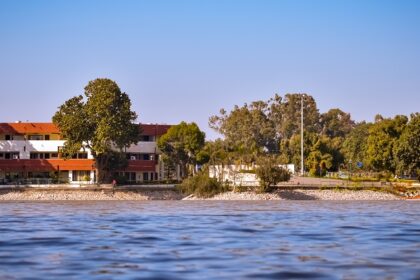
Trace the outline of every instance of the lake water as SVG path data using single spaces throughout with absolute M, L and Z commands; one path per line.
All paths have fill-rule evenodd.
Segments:
M 330 279 L 420 279 L 420 202 L 411 201 L 347 202 L 315 201 L 264 201 L 254 202 L 212 201 L 162 201 L 126 202 L 0 202 L 0 279 Z

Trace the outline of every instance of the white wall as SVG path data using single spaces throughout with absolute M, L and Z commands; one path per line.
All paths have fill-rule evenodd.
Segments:
M 259 184 L 258 178 L 255 174 L 251 173 L 245 173 L 240 170 L 253 170 L 258 166 L 254 165 L 253 166 L 243 165 L 210 165 L 209 168 L 209 177 L 218 179 L 219 181 L 224 182 L 228 181 L 229 182 L 236 186 L 254 186 Z M 278 165 L 288 170 L 292 174 L 294 174 L 295 170 L 294 164 L 289 164 L 285 165 Z
M 127 153 L 138 153 L 153 154 L 157 152 L 157 147 L 156 142 L 138 142 L 137 145 L 132 145 L 128 148 L 126 150 Z
M 57 152 L 59 147 L 64 146 L 65 140 L 0 140 L 0 151 L 5 152 L 20 152 L 20 159 L 30 159 L 30 152 Z M 131 145 L 125 152 L 138 153 L 153 154 L 157 152 L 157 147 L 156 142 L 140 142 L 136 145 Z M 89 150 L 87 149 L 88 156 L 89 160 L 93 158 Z
M 65 140 L 0 140 L 0 152 L 20 152 L 20 159 L 30 159 L 30 152 L 58 152 L 58 147 L 64 146 Z M 89 150 L 85 150 L 87 151 L 89 160 L 93 158 Z

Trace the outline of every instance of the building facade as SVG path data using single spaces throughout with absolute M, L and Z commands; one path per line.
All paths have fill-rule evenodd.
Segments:
M 259 180 L 258 176 L 254 172 L 258 166 L 253 164 L 251 165 L 209 165 L 209 178 L 215 178 L 221 182 L 228 182 L 234 186 L 254 186 L 259 185 Z M 294 164 L 287 164 L 278 166 L 288 170 L 291 174 L 295 174 L 295 168 Z
M 60 152 L 66 140 L 61 137 L 59 129 L 53 123 L 18 123 L 0 123 L 0 183 L 24 182 L 28 184 L 44 184 L 58 182 L 77 184 L 93 183 L 96 181 L 95 162 L 89 150 L 79 152 L 70 159 L 63 159 Z M 168 131 L 170 125 L 146 124 L 140 124 L 141 136 L 140 142 L 127 148 L 125 152 L 129 163 L 124 170 L 119 170 L 117 175 L 124 178 L 128 183 L 133 182 L 160 181 L 165 179 L 164 165 L 160 160 L 157 139 Z

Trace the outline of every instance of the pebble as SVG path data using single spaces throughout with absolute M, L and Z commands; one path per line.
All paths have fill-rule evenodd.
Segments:
M 23 191 L 0 192 L 0 200 L 180 200 L 184 196 L 174 191 L 130 191 L 132 192 L 120 191 L 109 192 L 101 191 L 77 190 L 27 190 Z
M 226 192 L 207 199 L 198 198 L 191 195 L 186 197 L 175 191 L 168 190 L 148 191 L 147 190 L 125 191 L 118 190 L 112 191 L 70 190 L 26 190 L 22 191 L 4 191 L 0 192 L 0 200 L 400 200 L 405 198 L 393 194 L 366 190 L 355 191 L 347 190 L 338 191 L 332 190 L 281 190 L 270 193 L 264 193 L 260 194 L 253 192 Z
M 401 200 L 402 198 L 393 194 L 366 190 L 367 191 L 355 191 L 345 190 L 341 191 L 327 190 L 282 190 L 271 193 L 264 193 L 260 194 L 253 192 L 226 192 L 207 199 L 208 200 Z M 200 198 L 190 197 L 186 200 L 201 200 Z

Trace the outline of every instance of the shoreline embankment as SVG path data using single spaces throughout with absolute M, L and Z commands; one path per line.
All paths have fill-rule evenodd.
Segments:
M 192 195 L 187 196 L 179 192 L 174 185 L 146 186 L 106 187 L 17 187 L 0 187 L 0 201 L 59 201 L 74 200 L 78 201 L 119 200 L 203 200 L 335 200 L 339 201 L 344 200 L 401 200 L 409 198 L 414 199 L 419 199 L 419 191 L 415 190 L 409 194 L 401 194 L 391 193 L 384 190 L 378 190 L 360 189 L 356 190 L 344 188 L 318 188 L 310 187 L 306 188 L 303 186 L 291 188 L 280 188 L 268 193 L 257 193 L 253 191 L 234 192 L 232 191 L 221 193 L 209 198 L 199 198 Z

